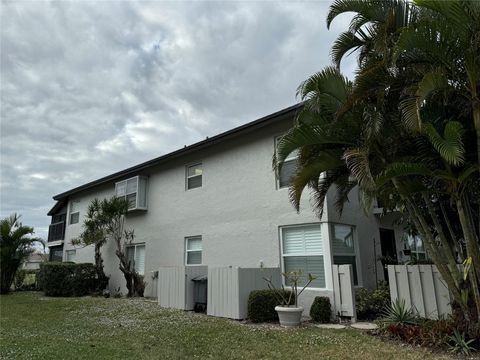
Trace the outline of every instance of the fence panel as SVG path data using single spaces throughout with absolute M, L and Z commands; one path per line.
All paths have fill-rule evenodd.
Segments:
M 276 287 L 281 287 L 281 276 L 279 268 L 248 268 L 230 267 L 214 268 L 208 267 L 208 295 L 207 314 L 214 316 L 225 317 L 235 319 L 245 319 L 247 316 L 248 298 L 251 291 L 267 288 L 267 283 L 264 278 L 271 278 Z
M 339 315 L 343 317 L 350 317 L 352 322 L 356 322 L 356 315 L 355 300 L 353 284 L 353 274 L 351 265 L 332 265 L 334 292 L 334 297 L 335 315 Z
M 185 303 L 185 267 L 160 267 L 158 273 L 157 288 L 158 304 L 163 307 L 181 309 L 185 309 L 186 304 Z
M 450 297 L 448 289 L 435 265 L 388 265 L 388 270 L 391 298 L 392 302 L 398 299 L 403 299 L 406 305 L 412 308 L 419 316 L 431 319 L 436 319 L 444 317 L 451 314 Z

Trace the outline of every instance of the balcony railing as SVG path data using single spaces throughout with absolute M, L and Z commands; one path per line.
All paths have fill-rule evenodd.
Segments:
M 61 221 L 61 222 L 54 223 L 49 226 L 48 242 L 56 241 L 60 240 L 64 240 L 65 232 L 65 221 Z

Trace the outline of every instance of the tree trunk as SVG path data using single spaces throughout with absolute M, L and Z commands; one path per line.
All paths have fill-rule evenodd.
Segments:
M 460 221 L 465 239 L 467 256 L 472 258 L 472 268 L 469 280 L 472 288 L 472 295 L 473 295 L 477 311 L 477 321 L 480 321 L 480 293 L 478 290 L 478 280 L 480 277 L 480 260 L 478 242 L 474 226 L 472 222 L 471 215 L 470 217 L 461 195 L 456 199 L 456 203 Z
M 430 216 L 434 224 L 441 242 L 442 246 L 443 253 L 448 261 L 448 265 L 449 269 L 453 276 L 456 286 L 459 287 L 461 277 L 457 267 L 457 263 L 453 254 L 453 251 L 443 229 L 442 225 L 437 217 L 436 210 L 432 204 L 426 193 L 422 193 L 422 196 L 427 207 L 430 213 Z
M 107 288 L 109 280 L 109 277 L 105 274 L 103 264 L 103 259 L 101 253 L 101 248 L 103 244 L 99 243 L 95 243 L 95 268 L 96 270 L 98 283 L 97 284 L 97 288 L 100 292 Z
M 7 294 L 10 292 L 10 288 L 14 280 L 15 275 L 20 265 L 20 261 L 16 259 L 12 259 L 6 262 L 2 262 L 1 266 L 0 275 L 0 294 Z
M 428 251 L 429 251 L 434 263 L 437 267 L 454 299 L 457 302 L 464 312 L 466 317 L 468 314 L 468 307 L 463 303 L 460 289 L 456 284 L 455 279 L 458 275 L 453 275 L 448 267 L 444 263 L 435 246 L 434 240 L 429 230 L 428 224 L 421 214 L 416 210 L 415 205 L 411 203 L 408 199 L 404 199 L 406 204 L 407 209 L 410 218 L 413 222 L 417 230 L 424 240 Z M 454 270 L 458 273 L 458 268 Z

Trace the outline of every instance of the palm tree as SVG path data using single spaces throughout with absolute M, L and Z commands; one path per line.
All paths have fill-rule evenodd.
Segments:
M 10 217 L 0 220 L 0 294 L 8 294 L 15 275 L 22 262 L 27 259 L 34 250 L 33 244 L 37 243 L 45 244 L 41 238 L 33 238 L 28 236 L 34 234 L 33 227 L 23 226 L 20 220 L 20 216 L 15 213 L 10 216 Z
M 410 87 L 401 103 L 401 107 L 405 124 L 415 131 L 429 131 L 422 110 L 432 102 L 437 104 L 439 97 L 455 102 L 459 112 L 456 117 L 463 120 L 463 127 L 472 129 L 476 134 L 476 163 L 480 165 L 480 3 L 476 1 L 427 1 L 417 0 L 417 4 L 423 11 L 417 23 L 402 30 L 395 47 L 394 61 L 399 61 L 418 70 L 422 77 Z M 476 222 L 470 217 L 472 203 L 460 192 L 455 196 L 454 201 L 458 210 L 465 240 L 468 256 L 473 258 L 475 276 L 480 280 L 480 222 Z M 480 205 L 477 202 L 476 206 L 478 211 Z
M 294 127 L 279 141 L 274 165 L 279 167 L 292 151 L 299 150 L 298 167 L 290 188 L 290 196 L 292 203 L 298 210 L 301 196 L 306 187 L 311 189 L 318 212 L 322 211 L 325 198 L 330 187 L 336 189 L 336 206 L 340 211 L 353 187 L 359 185 L 359 194 L 366 208 L 370 208 L 375 196 L 392 208 L 402 208 L 425 241 L 428 249 L 454 296 L 466 312 L 466 304 L 462 304 L 461 286 L 461 274 L 458 269 L 454 251 L 462 251 L 461 237 L 456 234 L 462 213 L 447 212 L 452 199 L 460 199 L 459 205 L 469 206 L 468 198 L 475 199 L 475 189 L 478 185 L 478 165 L 473 164 L 469 149 L 472 143 L 471 131 L 463 126 L 462 121 L 450 120 L 458 111 L 457 104 L 448 101 L 444 107 L 433 102 L 420 110 L 426 121 L 423 132 L 413 132 L 404 124 L 398 102 L 404 91 L 416 78 L 414 73 L 393 71 L 385 76 L 377 88 L 368 90 L 366 96 L 358 91 L 358 75 L 353 84 L 341 75 L 338 69 L 327 68 L 307 79 L 299 88 L 297 93 L 304 102 L 304 107 Z M 475 277 L 470 283 L 480 313 L 478 286 Z M 479 215 L 464 211 L 466 217 L 473 225 Z

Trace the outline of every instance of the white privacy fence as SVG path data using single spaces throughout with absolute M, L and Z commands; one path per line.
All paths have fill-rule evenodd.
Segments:
M 402 298 L 405 302 L 406 306 L 411 307 L 419 316 L 432 319 L 438 319 L 451 314 L 450 295 L 445 283 L 435 265 L 388 265 L 389 282 L 391 298 L 392 302 Z
M 268 288 L 265 278 L 271 278 L 274 285 L 280 289 L 282 282 L 280 268 L 252 268 L 230 267 L 211 267 L 201 266 L 189 267 L 182 266 L 178 267 L 160 267 L 158 273 L 157 289 L 158 302 L 160 306 L 187 310 L 192 310 L 194 306 L 194 284 L 191 280 L 198 276 L 207 275 L 207 315 L 237 319 L 243 319 L 247 318 L 248 299 L 251 291 L 264 289 Z M 355 306 L 353 286 L 353 278 L 351 265 L 332 265 L 334 290 L 316 289 L 309 288 L 301 295 L 299 303 L 305 308 L 304 315 L 308 316 L 310 307 L 316 296 L 325 296 L 331 299 L 333 316 L 338 315 L 355 319 Z
M 334 309 L 335 315 L 338 315 L 342 317 L 350 317 L 353 323 L 356 319 L 355 294 L 353 286 L 353 273 L 351 265 L 333 265 L 332 268 L 333 273 L 334 297 Z
M 208 267 L 208 291 L 207 314 L 212 316 L 225 317 L 233 319 L 245 319 L 247 316 L 248 298 L 251 291 L 264 289 L 268 288 L 267 283 L 264 278 L 271 278 L 274 284 L 279 287 L 281 283 L 281 276 L 279 268 L 250 268 L 230 267 L 212 268 Z
M 192 310 L 194 306 L 193 298 L 194 284 L 192 280 L 193 278 L 207 274 L 207 266 L 199 266 L 189 267 L 181 266 L 179 267 L 161 267 L 158 272 L 157 289 L 158 304 L 163 307 L 173 308 L 187 310 Z

